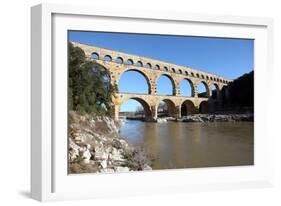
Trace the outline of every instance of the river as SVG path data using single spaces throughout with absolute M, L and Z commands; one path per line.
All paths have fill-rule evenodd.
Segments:
M 121 129 L 120 133 L 122 137 L 128 140 L 128 142 L 134 145 L 142 145 L 155 159 L 152 166 L 153 169 L 189 168 L 223 166 L 252 165 L 254 160 L 254 126 L 253 122 L 221 122 L 199 123 L 172 122 L 162 123 L 156 123 L 137 121 L 127 120 L 125 124 Z

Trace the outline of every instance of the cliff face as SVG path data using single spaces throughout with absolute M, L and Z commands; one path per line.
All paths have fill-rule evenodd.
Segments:
M 75 112 L 69 112 L 69 133 L 68 131 L 69 146 L 68 150 L 69 154 L 69 173 L 92 173 L 96 172 L 100 173 L 109 172 L 124 172 L 142 170 L 151 170 L 151 161 L 147 154 L 143 149 L 134 147 L 128 144 L 126 140 L 120 138 L 119 134 L 119 130 L 121 126 L 121 122 L 115 121 L 109 117 L 92 115 L 81 115 Z

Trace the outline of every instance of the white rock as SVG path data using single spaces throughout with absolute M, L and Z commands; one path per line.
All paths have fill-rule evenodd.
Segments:
M 167 119 L 162 118 L 158 118 L 157 121 L 157 123 L 163 123 L 167 122 Z
M 128 146 L 128 144 L 125 140 L 121 139 L 120 138 L 120 143 L 126 147 Z
M 130 171 L 128 167 L 124 167 L 118 166 L 119 167 L 115 167 L 115 171 L 118 172 L 129 172 Z
M 74 161 L 79 155 L 79 152 L 80 148 L 70 137 L 69 139 L 69 159 L 70 161 Z
M 102 160 L 106 160 L 108 158 L 108 154 L 106 153 L 102 147 L 96 147 L 95 150 L 95 159 Z
M 107 168 L 107 162 L 108 161 L 104 160 L 100 162 L 100 164 L 103 169 Z
M 105 150 L 106 153 L 111 153 L 112 151 L 112 147 L 107 147 Z
M 143 170 L 152 170 L 152 169 L 149 165 L 145 164 L 147 165 L 144 165 Z
M 89 150 L 90 149 L 90 145 L 88 144 L 86 145 L 81 148 L 80 149 L 80 155 L 83 159 L 83 163 L 87 163 L 86 164 L 90 163 L 91 154 Z
M 121 154 L 120 151 L 115 148 L 113 148 L 111 155 L 110 153 L 110 158 L 115 161 L 122 161 L 123 159 Z
M 69 152 L 69 157 L 70 161 L 74 161 L 79 155 L 79 151 L 76 149 L 72 148 Z
M 100 169 L 100 173 L 114 173 L 115 172 L 114 169 L 108 168 L 104 168 L 106 169 Z

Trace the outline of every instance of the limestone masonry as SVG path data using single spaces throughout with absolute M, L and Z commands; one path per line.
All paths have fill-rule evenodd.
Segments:
M 113 99 L 112 111 L 115 119 L 119 119 L 119 113 L 120 107 L 127 99 L 135 99 L 143 105 L 145 112 L 146 120 L 153 120 L 157 119 L 157 111 L 160 101 L 163 101 L 167 103 L 169 112 L 173 117 L 180 118 L 181 114 L 182 105 L 186 106 L 188 113 L 196 113 L 203 104 L 211 103 L 219 105 L 220 101 L 220 92 L 222 88 L 232 81 L 224 78 L 220 76 L 195 69 L 174 64 L 154 59 L 120 52 L 83 44 L 72 42 L 73 45 L 81 48 L 89 59 L 93 59 L 108 70 L 112 84 L 118 85 L 119 79 L 124 72 L 131 70 L 139 72 L 146 78 L 149 90 L 148 94 L 117 93 Z M 173 85 L 173 95 L 157 95 L 157 80 L 162 75 L 167 76 L 171 81 Z M 190 84 L 192 88 L 192 97 L 180 96 L 180 81 L 186 79 Z M 207 92 L 207 97 L 198 97 L 198 91 L 197 86 L 201 82 L 205 85 Z M 218 94 L 216 99 L 210 98 L 212 85 L 215 86 Z

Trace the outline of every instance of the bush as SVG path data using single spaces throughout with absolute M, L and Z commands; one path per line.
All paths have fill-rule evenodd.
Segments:
M 68 64 L 68 109 L 76 111 L 83 113 L 95 113 L 99 115 L 110 115 L 109 109 L 112 102 L 112 96 L 117 90 L 117 86 L 110 83 L 110 79 L 109 75 L 104 67 L 92 60 L 87 60 L 85 54 L 82 49 L 78 47 L 74 47 L 72 43 L 69 43 L 68 47 L 69 51 Z
M 131 150 L 125 150 L 124 154 L 123 154 L 125 159 L 127 160 L 127 165 L 123 165 L 132 169 L 133 170 L 139 170 L 139 171 L 143 170 L 146 165 L 147 165 L 151 166 L 153 162 L 154 158 L 146 151 L 145 151 L 143 147 L 137 147 Z

